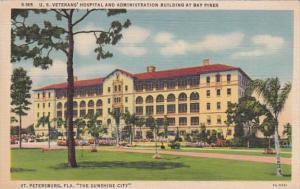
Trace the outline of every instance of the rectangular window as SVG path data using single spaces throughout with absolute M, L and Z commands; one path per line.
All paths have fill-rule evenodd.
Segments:
M 231 88 L 227 88 L 227 95 L 231 95 Z
M 153 106 L 146 106 L 146 115 L 153 115 Z
M 118 91 L 121 91 L 121 85 L 118 85 Z
M 109 86 L 108 88 L 108 93 L 110 93 L 110 89 L 111 90 Z
M 216 77 L 216 82 L 220 82 L 221 80 L 221 75 L 217 74 Z
M 99 115 L 100 116 L 104 115 L 103 114 L 103 109 L 96 109 L 96 111 Z
M 39 111 L 37 114 L 37 118 L 41 117 L 39 115 Z
M 221 89 L 217 89 L 216 92 L 217 96 L 219 97 L 221 94 Z
M 232 130 L 230 129 L 228 129 L 227 134 L 229 136 L 233 135 L 232 134 Z
M 129 86 L 125 85 L 125 91 L 128 91 L 128 87 Z
M 128 97 L 125 97 L 125 101 L 127 104 L 128 101 Z
M 170 126 L 174 126 L 175 124 L 175 118 L 168 118 L 169 127 Z
M 227 82 L 230 82 L 231 80 L 231 74 L 227 74 Z
M 211 125 L 211 116 L 208 116 L 207 119 L 207 124 L 210 125 Z
M 184 126 L 187 125 L 187 118 L 185 117 L 179 117 L 179 124 L 180 126 Z
M 175 113 L 176 109 L 176 105 L 174 104 L 170 104 L 168 105 L 167 106 L 167 113 Z
M 45 108 L 45 103 L 43 103 L 43 108 Z
M 221 108 L 221 102 L 217 102 L 217 110 L 220 110 Z
M 62 118 L 62 111 L 57 111 L 57 118 Z
M 191 117 L 191 125 L 199 125 L 199 117 Z
M 156 108 L 156 113 L 159 114 L 164 114 L 164 105 L 157 105 Z
M 209 84 L 210 82 L 210 77 L 208 75 L 206 78 L 206 83 Z
M 125 107 L 125 112 L 128 112 L 128 107 Z
M 49 101 L 48 106 L 49 108 L 51 105 Z
M 51 97 L 51 93 L 49 92 L 48 94 L 48 98 L 50 98 Z
M 181 113 L 186 113 L 187 111 L 187 104 L 185 103 L 183 104 L 179 104 L 178 108 L 178 112 Z
M 210 97 L 210 90 L 207 90 L 206 92 L 206 96 L 209 97 Z
M 136 109 L 136 114 L 139 115 L 143 115 L 143 106 L 137 106 Z
M 37 105 L 37 108 L 39 108 L 39 102 Z
M 80 110 L 80 117 L 84 117 L 86 114 L 86 110 Z
M 108 113 L 112 112 L 111 111 L 110 107 L 109 109 L 108 107 Z
M 199 112 L 199 103 L 191 103 L 190 106 L 190 112 Z
M 156 84 L 156 90 L 163 90 L 164 88 L 164 82 L 162 81 L 158 81 Z
M 221 124 L 222 120 L 221 122 L 221 116 L 217 116 L 217 124 Z
M 110 98 L 108 98 L 108 104 L 110 104 Z
M 210 103 L 205 104 L 207 105 L 207 110 L 210 110 Z

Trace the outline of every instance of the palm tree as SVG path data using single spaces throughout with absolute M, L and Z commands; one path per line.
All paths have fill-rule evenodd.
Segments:
M 288 140 L 288 145 L 290 146 L 291 145 L 292 137 L 292 127 L 290 123 L 286 123 L 284 126 L 283 136 L 284 135 L 286 135 Z
M 81 136 L 84 132 L 86 124 L 85 120 L 82 118 L 78 118 L 74 121 L 74 125 L 77 129 L 77 132 L 76 139 L 79 139 L 80 138 L 80 134 Z
M 159 131 L 157 122 L 152 116 L 148 116 L 146 119 L 146 124 L 149 128 L 150 126 L 150 128 L 154 135 L 155 141 L 155 153 L 154 158 L 157 159 L 155 158 L 160 158 L 159 154 L 158 153 L 157 139 L 158 131 L 158 129 Z
M 88 132 L 94 139 L 94 143 L 92 151 L 96 151 L 96 140 L 103 134 L 107 133 L 107 128 L 102 125 L 98 124 L 97 121 L 98 116 L 101 114 L 97 113 L 96 114 L 89 115 L 91 114 L 86 115 L 85 119 L 87 119 L 86 126 L 88 127 L 86 128 Z
M 285 84 L 282 88 L 279 80 L 276 76 L 276 78 L 269 78 L 265 80 L 262 80 L 258 79 L 250 82 L 246 92 L 249 94 L 253 94 L 253 92 L 257 92 L 255 93 L 260 97 L 261 97 L 267 108 L 273 117 L 274 119 L 274 126 L 275 130 L 274 137 L 275 141 L 276 159 L 276 175 L 278 176 L 282 176 L 282 172 L 280 160 L 280 146 L 279 142 L 278 125 L 278 117 L 281 112 L 283 109 L 286 101 L 291 90 L 291 83 L 289 82 L 285 83 Z
M 137 127 L 139 127 L 141 135 L 142 135 L 142 128 L 145 124 L 145 118 L 143 117 L 137 117 L 136 124 Z
M 134 136 L 133 135 L 135 126 L 138 119 L 138 117 L 134 113 L 132 114 L 128 111 L 127 111 L 123 114 L 122 115 L 123 120 L 124 118 L 125 123 L 128 128 L 129 138 L 129 143 L 132 144 L 132 140 Z
M 115 119 L 116 129 L 116 134 L 117 136 L 116 135 L 117 141 L 117 146 L 119 146 L 119 142 L 120 138 L 119 133 L 120 119 L 122 115 L 121 111 L 118 109 L 113 109 L 113 111 L 108 113 L 113 117 L 114 121 Z
M 43 116 L 39 119 L 37 123 L 37 127 L 41 126 L 42 124 L 43 128 L 46 124 L 47 125 L 48 131 L 48 147 L 50 150 L 50 144 L 51 128 L 51 124 L 52 120 L 50 120 L 50 116 L 49 115 L 47 116 Z
M 169 138 L 168 137 L 168 129 L 169 123 L 167 115 L 165 115 L 163 120 L 164 134 L 165 139 Z

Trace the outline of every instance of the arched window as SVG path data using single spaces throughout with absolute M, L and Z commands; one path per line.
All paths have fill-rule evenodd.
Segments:
M 57 109 L 62 109 L 62 103 L 60 102 L 58 103 L 57 104 Z
M 78 103 L 75 101 L 73 101 L 73 107 L 74 109 L 78 108 Z
M 100 98 L 98 101 L 97 99 L 96 105 L 97 107 L 101 107 L 103 104 L 102 100 Z
M 88 103 L 88 107 L 90 108 L 94 108 L 94 101 L 92 100 L 91 99 Z
M 146 97 L 146 103 L 153 103 L 153 97 L 150 95 Z
M 181 93 L 179 96 L 179 101 L 186 101 L 187 99 L 187 95 L 185 93 Z
M 167 97 L 167 102 L 174 102 L 175 100 L 175 95 L 173 94 L 169 94 Z
M 164 102 L 164 96 L 162 95 L 158 95 L 156 99 L 156 102 Z
M 139 95 L 136 99 L 136 104 L 142 104 L 143 102 L 143 98 L 140 96 Z
M 190 99 L 191 100 L 199 100 L 199 94 L 197 92 L 193 92 L 192 94 L 191 92 Z
M 80 104 L 80 108 L 85 108 L 86 106 L 86 102 L 85 101 L 81 101 Z

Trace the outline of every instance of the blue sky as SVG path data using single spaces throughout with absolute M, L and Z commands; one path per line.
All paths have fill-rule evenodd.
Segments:
M 277 76 L 284 82 L 292 80 L 293 48 L 293 16 L 291 11 L 237 11 L 179 10 L 128 10 L 127 14 L 115 16 L 108 19 L 101 13 L 93 13 L 76 29 L 100 29 L 107 28 L 110 21 L 117 19 L 122 20 L 129 18 L 133 25 L 124 32 L 124 37 L 117 46 L 107 48 L 114 54 L 113 58 L 97 61 L 94 51 L 95 43 L 93 35 L 89 34 L 81 34 L 75 37 L 75 52 L 74 61 L 75 75 L 81 79 L 85 79 L 105 76 L 116 68 L 120 68 L 133 73 L 146 71 L 146 65 L 154 65 L 159 70 L 201 65 L 203 58 L 209 58 L 212 63 L 222 63 L 242 68 L 251 78 L 264 78 Z M 66 77 L 65 63 L 66 59 L 61 53 L 55 52 L 51 54 L 55 62 L 51 70 L 45 71 L 33 67 L 30 61 L 19 63 L 14 66 L 21 65 L 27 69 L 33 80 L 33 88 L 53 83 L 64 81 Z M 50 19 L 50 16 L 30 17 L 30 22 L 38 23 L 44 19 Z

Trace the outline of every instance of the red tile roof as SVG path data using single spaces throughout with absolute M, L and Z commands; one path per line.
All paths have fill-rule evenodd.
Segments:
M 76 81 L 74 82 L 74 86 L 75 88 L 89 86 L 94 86 L 99 85 L 103 83 L 103 78 L 96 78 L 98 79 L 81 80 Z M 41 88 L 35 90 L 44 90 L 59 89 L 63 89 L 67 88 L 67 82 L 63 82 L 65 83 L 61 83 L 49 85 Z
M 136 74 L 133 75 L 138 79 L 142 80 L 151 79 L 158 79 L 163 78 L 176 77 L 192 75 L 201 74 L 212 72 L 225 71 L 235 70 L 239 69 L 239 68 L 221 64 L 213 64 L 211 65 L 207 65 L 194 67 L 182 68 L 169 70 L 157 71 L 148 73 L 150 72 L 148 72 Z
M 132 74 L 128 72 L 122 70 L 118 70 L 130 76 L 139 80 L 156 79 L 175 77 L 178 77 L 192 75 L 201 74 L 213 72 L 228 71 L 235 70 L 239 70 L 245 74 L 246 75 L 240 68 L 221 64 L 209 64 L 211 65 L 206 65 L 194 67 L 182 68 L 174 69 L 170 70 L 166 70 L 151 72 Z M 75 88 L 78 87 L 91 86 L 98 85 L 102 84 L 105 79 L 106 78 L 96 78 L 98 79 L 83 80 L 75 81 L 74 84 Z M 49 85 L 41 88 L 35 90 L 63 89 L 67 87 L 67 83 L 65 82 L 66 83 L 61 83 Z

